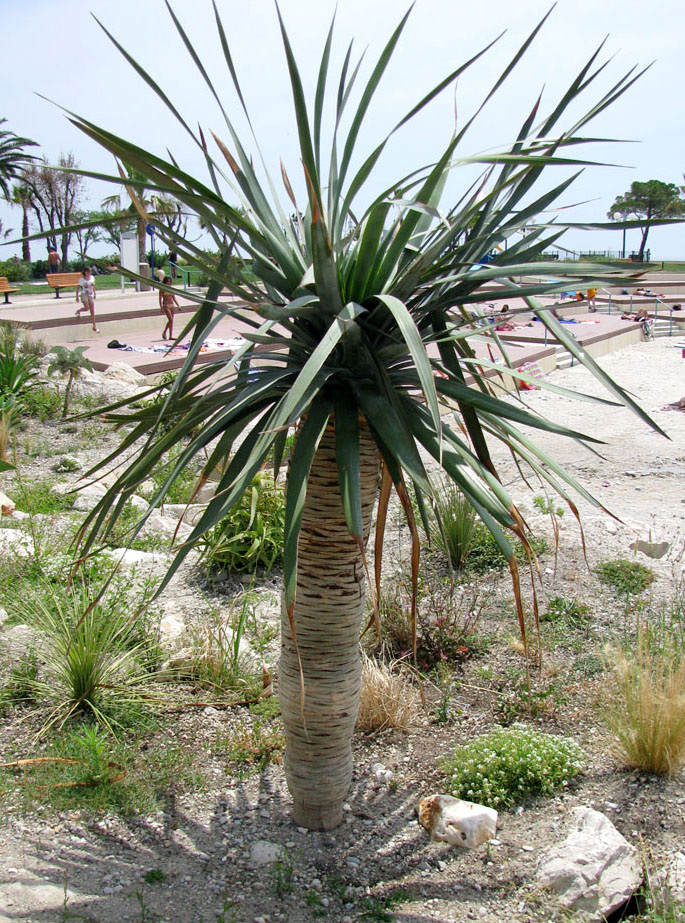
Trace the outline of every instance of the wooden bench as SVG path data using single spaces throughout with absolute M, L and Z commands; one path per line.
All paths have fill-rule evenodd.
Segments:
M 10 304 L 10 296 L 19 291 L 19 288 L 12 288 L 8 281 L 7 276 L 0 276 L 0 292 L 4 293 L 5 299 L 5 304 Z
M 56 289 L 56 298 L 60 298 L 60 288 L 67 288 L 76 287 L 81 276 L 81 272 L 65 272 L 63 273 L 51 273 L 46 276 L 46 280 L 51 288 Z
M 5 304 L 10 304 L 9 297 L 10 294 L 20 291 L 20 289 L 18 288 L 11 287 L 7 278 L 0 276 L 0 293 L 4 293 L 5 297 Z

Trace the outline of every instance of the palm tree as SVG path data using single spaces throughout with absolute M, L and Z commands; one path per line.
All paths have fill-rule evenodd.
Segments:
M 9 181 L 21 176 L 22 166 L 36 159 L 34 155 L 26 153 L 25 148 L 38 145 L 33 141 L 19 136 L 1 127 L 7 120 L 3 117 L 0 121 L 0 193 L 8 200 L 10 196 L 10 190 Z
M 32 197 L 31 192 L 25 184 L 20 182 L 13 185 L 11 192 L 11 204 L 22 208 L 22 260 L 29 263 L 31 259 L 29 234 L 30 232 L 29 223 L 29 210 L 31 206 Z
M 540 260 L 564 230 L 556 224 L 530 223 L 564 193 L 574 177 L 542 186 L 548 167 L 584 165 L 574 154 L 586 140 L 582 129 L 637 78 L 628 72 L 564 130 L 558 125 L 565 112 L 602 72 L 597 50 L 547 116 L 539 114 L 539 99 L 512 144 L 502 151 L 469 158 L 457 154 L 472 119 L 455 133 L 435 162 L 391 183 L 379 172 L 379 161 L 391 138 L 484 52 L 455 69 L 368 152 L 359 149 L 372 101 L 407 20 L 403 16 L 355 98 L 360 71 L 349 47 L 333 86 L 332 123 L 324 132 L 333 29 L 328 33 L 319 68 L 312 111 L 308 108 L 298 67 L 282 19 L 280 24 L 293 98 L 307 200 L 300 206 L 284 165 L 281 170 L 289 205 L 281 206 L 257 145 L 255 162 L 241 140 L 184 28 L 172 12 L 175 24 L 224 115 L 229 141 L 214 137 L 220 156 L 213 153 L 202 130 L 195 132 L 138 63 L 136 67 L 175 114 L 208 163 L 207 184 L 183 171 L 172 156 L 167 161 L 76 116 L 78 127 L 143 177 L 129 179 L 131 187 L 172 195 L 212 235 L 218 253 L 210 254 L 165 228 L 164 239 L 212 280 L 185 332 L 193 336 L 187 360 L 162 406 L 110 410 L 109 419 L 127 428 L 119 449 L 98 467 L 132 454 L 113 486 L 87 520 L 81 538 L 85 551 L 111 529 L 124 503 L 173 445 L 183 445 L 166 482 L 150 504 L 151 511 L 190 461 L 206 450 L 205 475 L 223 465 L 216 493 L 160 586 L 160 592 L 196 541 L 236 504 L 272 450 L 278 472 L 289 427 L 297 433 L 288 465 L 279 690 L 287 741 L 285 767 L 297 824 L 325 829 L 339 823 L 352 772 L 351 745 L 360 685 L 359 633 L 364 610 L 367 547 L 376 501 L 375 580 L 379 585 L 386 509 L 394 485 L 414 534 L 412 569 L 416 580 L 419 545 L 409 494 L 412 488 L 425 523 L 435 488 L 426 457 L 465 494 L 506 555 L 516 584 L 517 568 L 511 538 L 528 545 L 527 527 L 499 478 L 488 448 L 488 438 L 503 441 L 520 463 L 573 505 L 571 491 L 600 504 L 555 461 L 544 454 L 521 426 L 592 442 L 591 438 L 552 423 L 498 394 L 497 364 L 477 356 L 474 339 L 483 334 L 464 307 L 492 300 L 494 283 L 501 298 L 524 297 L 555 336 L 604 383 L 616 399 L 649 420 L 535 300 L 537 294 L 591 283 L 605 272 L 595 265 L 573 265 L 559 282 L 560 266 Z M 226 315 L 243 320 L 253 330 L 231 360 L 195 366 L 201 344 Z M 448 175 L 462 164 L 481 164 L 482 174 L 449 208 L 439 204 Z M 215 6 L 217 28 L 239 105 L 247 110 L 221 20 Z M 509 75 L 540 29 L 540 23 L 493 83 L 487 102 Z M 223 288 L 242 300 L 244 307 L 229 307 L 216 299 Z M 487 265 L 477 265 L 490 252 L 495 254 Z M 332 139 L 325 155 L 323 137 Z
M 69 376 L 65 391 L 62 418 L 66 417 L 68 413 L 68 408 L 71 391 L 74 381 L 78 379 L 85 370 L 92 371 L 92 366 L 89 360 L 84 357 L 84 353 L 87 347 L 81 346 L 71 350 L 63 346 L 54 346 L 51 351 L 54 357 L 50 363 L 47 370 L 49 375 L 56 373 Z

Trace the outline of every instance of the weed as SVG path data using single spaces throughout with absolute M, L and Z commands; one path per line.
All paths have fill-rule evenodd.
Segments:
M 550 514 L 552 513 L 556 516 L 560 517 L 564 515 L 564 511 L 563 507 L 555 507 L 551 506 L 547 498 L 538 495 L 534 497 L 533 502 L 535 507 L 545 514 Z
M 654 580 L 656 575 L 651 569 L 637 562 L 624 559 L 614 559 L 600 562 L 595 566 L 595 571 L 601 582 L 611 587 L 617 594 L 629 596 L 643 592 Z
M 251 615 L 254 615 L 250 596 L 246 594 L 235 598 L 227 616 L 222 617 L 219 610 L 209 612 L 193 638 L 192 661 L 189 669 L 190 675 L 199 685 L 220 692 L 238 689 L 246 699 L 261 690 L 261 680 L 254 671 L 250 655 L 246 648 L 246 634 Z
M 498 728 L 454 750 L 454 756 L 443 765 L 448 777 L 449 790 L 453 795 L 495 808 L 512 805 L 533 795 L 550 793 L 579 773 L 584 768 L 584 753 L 573 740 L 543 733 L 518 725 L 508 728 Z
M 589 607 L 575 599 L 562 596 L 558 596 L 549 600 L 546 611 L 540 615 L 540 620 L 555 624 L 560 623 L 574 629 L 586 627 L 590 617 Z
M 273 864 L 270 874 L 272 888 L 277 897 L 282 898 L 292 892 L 293 888 L 293 879 L 294 869 L 286 854 L 282 857 L 278 858 Z
M 269 696 L 249 706 L 249 710 L 252 715 L 266 721 L 279 717 L 281 713 L 280 704 L 276 696 Z
M 264 769 L 270 763 L 281 763 L 285 744 L 285 738 L 281 727 L 273 724 L 266 724 L 257 719 L 252 725 L 242 723 L 223 741 L 222 748 L 225 747 L 227 758 L 233 773 L 239 777 L 246 777 Z
M 371 897 L 365 898 L 362 905 L 361 918 L 376 921 L 379 923 L 390 923 L 394 918 L 393 908 L 408 900 L 410 896 L 409 892 L 404 889 L 400 889 L 389 895 L 381 897 Z
M 240 905 L 237 901 L 226 899 L 223 905 L 222 912 L 217 916 L 216 923 L 237 923 L 236 913 Z
M 0 687 L 0 715 L 4 713 L 9 707 L 20 703 L 35 702 L 35 684 L 38 674 L 39 662 L 35 652 L 28 650 L 20 662 L 14 665 L 9 669 L 7 678 Z
M 144 897 L 141 891 L 137 889 L 135 892 L 136 899 L 138 903 L 140 911 L 139 919 L 140 923 L 156 923 L 152 913 L 145 903 Z
M 605 717 L 614 739 L 614 749 L 618 757 L 628 766 L 652 773 L 673 775 L 685 762 L 685 661 L 677 649 L 663 645 L 659 648 L 650 643 L 647 633 L 640 628 L 634 649 L 608 648 L 606 652 L 607 661 L 614 681 L 606 686 Z
M 436 683 L 437 687 L 440 692 L 440 699 L 434 710 L 434 720 L 438 723 L 448 723 L 452 716 L 452 704 L 454 696 L 454 689 L 453 672 L 445 663 L 438 663 L 436 670 Z
M 17 483 L 17 502 L 21 507 L 23 511 L 33 515 L 46 515 L 60 513 L 70 510 L 74 502 L 74 496 L 61 494 L 53 490 L 54 480 L 50 479 L 42 480 L 29 480 L 21 478 Z
M 497 714 L 504 724 L 509 724 L 523 716 L 535 718 L 553 713 L 557 705 L 565 701 L 564 695 L 556 685 L 552 684 L 536 686 L 522 678 L 514 683 L 507 683 L 497 703 Z
M 406 675 L 396 664 L 388 666 L 364 656 L 362 664 L 361 687 L 357 727 L 364 732 L 375 732 L 391 727 L 409 730 L 421 707 L 418 693 Z
M 22 401 L 24 414 L 29 417 L 45 422 L 59 417 L 62 407 L 62 401 L 57 388 L 48 385 L 38 384 L 23 395 Z
M 160 868 L 151 868 L 144 876 L 145 883 L 149 884 L 164 883 L 167 879 L 167 874 Z

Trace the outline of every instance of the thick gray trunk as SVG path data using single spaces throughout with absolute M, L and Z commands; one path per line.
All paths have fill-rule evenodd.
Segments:
M 304 676 L 304 708 L 302 704 L 299 665 L 286 611 L 282 612 L 279 693 L 286 734 L 285 773 L 294 804 L 294 821 L 311 829 L 331 829 L 342 820 L 342 806 L 350 786 L 352 771 L 351 741 L 357 717 L 361 677 L 359 637 L 365 606 L 365 577 L 360 549 L 348 532 L 341 505 L 333 428 L 329 428 L 323 437 L 311 469 L 298 548 L 298 582 L 294 614 L 296 638 Z M 379 460 L 377 448 L 365 426 L 360 434 L 361 475 L 364 545 L 368 537 L 378 485 Z

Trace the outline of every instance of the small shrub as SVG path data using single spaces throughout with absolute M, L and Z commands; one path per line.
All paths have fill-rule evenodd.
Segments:
M 495 808 L 511 806 L 533 795 L 548 794 L 578 774 L 584 768 L 584 755 L 582 750 L 573 740 L 542 733 L 520 725 L 505 729 L 497 728 L 485 735 L 455 750 L 454 755 L 444 766 L 449 779 L 449 790 L 454 796 Z
M 284 492 L 266 472 L 259 472 L 253 480 L 251 487 L 227 515 L 211 530 L 202 537 L 198 546 L 209 572 L 224 569 L 228 571 L 253 571 L 260 565 L 270 570 L 281 556 L 284 538 L 285 520 L 285 505 Z
M 54 480 L 50 479 L 40 480 L 30 480 L 22 479 L 18 482 L 16 497 L 17 504 L 24 511 L 32 515 L 41 514 L 55 514 L 70 510 L 74 502 L 74 495 L 66 495 L 58 493 L 53 490 Z
M 430 671 L 439 663 L 456 661 L 468 656 L 485 603 L 478 591 L 466 586 L 458 586 L 451 580 L 420 579 L 418 588 L 416 607 L 417 663 L 422 670 Z M 400 575 L 383 586 L 379 605 L 385 652 L 397 660 L 412 653 L 411 599 L 411 579 L 405 575 Z M 375 635 L 368 634 L 369 645 L 375 642 Z
M 614 750 L 618 758 L 628 766 L 652 773 L 673 775 L 685 762 L 685 661 L 677 648 L 664 645 L 659 649 L 650 644 L 647 633 L 640 629 L 634 649 L 629 651 L 616 647 L 607 649 L 606 658 L 614 680 L 606 685 L 605 718 L 614 738 Z
M 621 595 L 634 595 L 642 592 L 655 580 L 655 574 L 651 569 L 637 562 L 624 559 L 604 560 L 594 568 L 601 582 L 609 586 Z
M 25 415 L 43 422 L 56 419 L 61 415 L 62 401 L 57 388 L 46 385 L 38 384 L 23 395 L 22 406 Z
M 497 713 L 502 722 L 508 724 L 524 716 L 535 718 L 551 714 L 555 711 L 557 705 L 565 701 L 564 696 L 554 683 L 536 685 L 522 678 L 513 683 L 507 683 L 497 703 Z
M 162 883 L 166 881 L 167 877 L 164 871 L 159 868 L 152 868 L 147 871 L 144 877 L 144 881 L 148 884 Z
M 507 560 L 492 534 L 483 523 L 479 521 L 476 526 L 472 540 L 471 549 L 466 565 L 468 569 L 480 574 L 493 569 L 501 569 L 507 565 Z M 547 542 L 542 538 L 532 536 L 530 540 L 531 549 L 538 556 L 544 553 L 547 549 Z M 525 561 L 526 557 L 524 549 L 520 542 L 514 541 L 514 550 L 517 560 Z
M 357 726 L 362 732 L 375 732 L 391 727 L 406 730 L 410 728 L 420 710 L 420 699 L 418 693 L 404 673 L 399 669 L 364 657 L 362 664 L 361 688 Z

